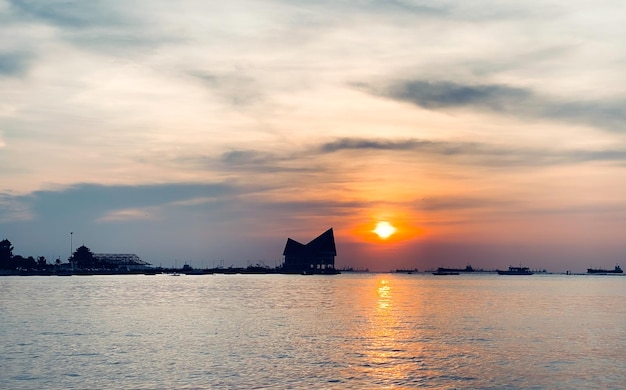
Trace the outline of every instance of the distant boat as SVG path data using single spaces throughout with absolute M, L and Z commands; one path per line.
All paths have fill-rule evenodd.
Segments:
M 509 270 L 496 270 L 499 275 L 533 275 L 534 273 L 527 267 L 515 267 L 509 266 Z
M 433 275 L 441 276 L 442 275 L 458 275 L 461 273 L 452 271 L 445 271 L 439 270 L 435 272 L 432 272 Z
M 439 267 L 436 272 L 443 273 L 460 273 L 471 272 L 475 272 L 471 265 L 468 264 L 465 268 L 451 268 Z
M 395 272 L 398 273 L 402 273 L 411 274 L 419 272 L 420 271 L 416 268 L 412 269 L 396 269 Z
M 613 270 L 597 269 L 593 269 L 591 268 L 587 269 L 587 273 L 592 274 L 619 274 L 623 273 L 623 271 L 619 265 L 616 265 Z

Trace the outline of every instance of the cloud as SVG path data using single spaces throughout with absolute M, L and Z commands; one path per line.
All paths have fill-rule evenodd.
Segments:
M 23 52 L 13 52 L 11 53 L 0 53 L 0 76 L 4 75 L 7 76 L 20 76 L 26 73 L 30 65 L 32 57 L 30 54 Z
M 233 195 L 239 191 L 246 190 L 225 183 L 207 184 L 174 183 L 168 184 L 125 186 L 111 186 L 88 184 L 75 185 L 66 189 L 37 191 L 32 194 L 18 197 L 19 201 L 30 206 L 36 218 L 74 220 L 109 220 L 124 218 L 128 219 L 143 214 L 152 207 L 156 207 L 175 202 L 202 197 L 212 197 L 216 198 Z
M 318 144 L 304 145 L 299 149 L 282 152 L 253 149 L 235 149 L 215 156 L 191 155 L 177 158 L 172 162 L 186 169 L 202 170 L 231 175 L 241 182 L 253 182 L 258 184 L 257 190 L 270 191 L 296 185 L 310 185 L 314 183 L 344 182 L 344 158 L 354 162 L 354 156 L 386 156 L 393 159 L 393 155 L 403 157 L 395 160 L 399 169 L 402 164 L 411 164 L 422 161 L 444 165 L 460 165 L 468 167 L 487 167 L 494 170 L 513 168 L 517 169 L 560 166 L 567 166 L 571 164 L 602 163 L 618 165 L 626 165 L 626 147 L 577 149 L 563 149 L 556 147 L 535 148 L 494 143 L 415 139 L 416 138 L 385 138 L 341 137 Z
M 105 215 L 95 220 L 98 222 L 116 222 L 127 221 L 150 220 L 156 220 L 164 218 L 165 210 L 185 208 L 193 208 L 211 203 L 219 202 L 222 198 L 219 196 L 205 196 L 207 197 L 185 198 L 152 206 L 113 210 L 106 212 Z
M 235 73 L 217 74 L 202 72 L 191 72 L 190 75 L 199 80 L 207 87 L 225 101 L 234 106 L 247 106 L 262 100 L 262 95 L 260 87 L 254 78 L 240 73 Z
M 123 210 L 117 210 L 109 212 L 105 215 L 97 219 L 98 222 L 117 222 L 133 220 L 145 220 L 154 219 L 154 216 L 148 213 L 146 209 L 125 209 Z
M 319 165 L 315 167 L 311 166 L 311 162 L 303 163 L 306 158 L 303 154 L 297 155 L 290 153 L 280 154 L 262 151 L 246 149 L 234 150 L 226 152 L 219 157 L 220 168 L 229 171 L 236 171 L 240 172 L 245 171 L 260 173 L 277 173 L 282 172 L 287 173 L 291 172 L 295 173 L 314 172 L 322 168 Z
M 51 0 L 43 2 L 35 0 L 8 0 L 14 10 L 23 17 L 30 17 L 45 21 L 51 24 L 63 27 L 76 28 L 81 28 L 102 25 L 108 26 L 118 24 L 121 19 L 121 15 L 113 11 L 108 2 L 95 0 L 93 1 L 81 1 Z
M 144 50 L 179 41 L 179 37 L 160 26 L 160 20 L 154 19 L 158 14 L 140 3 L 128 4 L 115 3 L 102 0 L 86 1 L 62 0 L 52 0 L 43 2 L 30 0 L 9 0 L 10 15 L 7 19 L 17 30 L 18 37 L 23 39 L 25 34 L 30 35 L 33 30 L 40 35 L 25 43 L 34 47 L 45 57 L 45 50 L 64 40 L 83 51 L 91 51 L 100 56 L 108 53 L 113 54 L 115 58 L 139 58 Z
M 320 145 L 319 150 L 323 153 L 331 153 L 346 150 L 368 150 L 391 151 L 411 151 L 420 152 L 424 154 L 432 154 L 453 156 L 456 155 L 505 155 L 510 154 L 511 150 L 504 148 L 500 148 L 486 144 L 465 142 L 436 141 L 413 139 L 388 140 L 382 139 L 352 138 L 342 138 Z
M 474 86 L 445 82 L 431 82 L 418 80 L 395 84 L 389 88 L 388 94 L 391 98 L 408 101 L 420 106 L 431 109 L 467 106 L 482 108 L 492 110 L 509 110 L 521 102 L 526 102 L 533 98 L 532 93 L 523 89 L 497 85 L 478 85 Z
M 342 138 L 319 145 L 317 150 L 321 153 L 334 153 L 344 151 L 414 152 L 418 156 L 446 156 L 452 158 L 456 158 L 465 163 L 469 162 L 478 165 L 500 166 L 504 167 L 517 166 L 527 166 L 531 167 L 602 161 L 622 164 L 626 163 L 626 149 L 608 149 L 588 150 L 580 149 L 576 150 L 550 149 L 517 148 L 493 144 L 468 142 L 434 141 L 414 139 L 388 140 L 384 139 L 355 138 Z
M 305 153 L 311 152 L 303 150 L 296 154 L 290 153 L 279 153 L 262 150 L 244 149 L 234 149 L 223 153 L 214 155 L 195 155 L 175 156 L 166 162 L 172 164 L 179 169 L 218 172 L 224 174 L 245 175 L 236 177 L 244 178 L 246 173 L 258 175 L 268 174 L 285 173 L 291 172 L 296 173 L 319 172 L 320 166 L 312 167 L 310 161 L 305 164 L 301 161 L 306 158 Z
M 574 124 L 582 124 L 619 132 L 626 131 L 626 109 L 626 100 L 592 101 L 572 100 L 541 95 L 528 88 L 522 88 L 496 84 L 469 84 L 445 81 L 405 80 L 390 83 L 384 86 L 376 86 L 360 83 L 354 83 L 355 87 L 373 94 L 411 103 L 430 110 L 469 109 L 533 120 L 543 119 L 552 120 Z
M 415 202 L 415 209 L 419 210 L 434 211 L 451 211 L 477 209 L 485 208 L 486 209 L 492 209 L 499 206 L 505 206 L 510 209 L 517 207 L 519 207 L 519 203 L 514 201 L 493 199 L 489 198 L 482 198 L 460 197 L 449 196 L 447 197 L 435 197 L 425 198 Z
M 221 161 L 227 164 L 240 165 L 246 165 L 251 164 L 256 165 L 260 164 L 264 165 L 268 163 L 268 162 L 272 163 L 276 161 L 276 157 L 272 154 L 251 150 L 235 150 L 228 152 L 224 153 L 221 157 Z
M 336 152 L 342 150 L 414 150 L 422 144 L 427 144 L 434 145 L 434 142 L 413 140 L 393 140 L 395 141 L 378 139 L 350 138 L 343 138 L 323 144 L 319 148 L 321 152 L 326 153 Z
M 621 201 L 602 204 L 592 203 L 585 201 L 569 204 L 542 206 L 518 198 L 514 199 L 506 199 L 483 197 L 444 196 L 417 199 L 413 204 L 413 209 L 422 212 L 448 212 L 459 218 L 461 211 L 468 211 L 472 212 L 480 210 L 479 214 L 472 214 L 471 220 L 460 218 L 456 221 L 475 222 L 478 217 L 488 219 L 497 214 L 512 216 L 514 214 L 525 216 L 586 216 L 613 216 L 615 220 L 620 220 L 626 212 L 626 203 Z M 450 222 L 446 219 L 445 223 Z
M 335 217 L 340 216 L 350 216 L 354 209 L 365 208 L 372 203 L 367 202 L 334 200 L 312 200 L 290 201 L 264 200 L 257 205 L 262 206 L 266 211 L 270 211 L 276 214 L 295 215 L 300 216 L 305 215 L 309 217 L 317 216 L 321 218 L 328 218 L 325 216 L 332 215 Z
M 33 214 L 27 203 L 18 197 L 7 194 L 0 193 L 0 223 L 11 221 L 27 221 L 33 219 Z

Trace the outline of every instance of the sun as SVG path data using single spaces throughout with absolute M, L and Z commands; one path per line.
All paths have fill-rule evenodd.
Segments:
M 381 221 L 377 223 L 376 228 L 372 231 L 376 234 L 381 238 L 383 239 L 387 239 L 388 238 L 395 233 L 397 229 L 387 221 Z

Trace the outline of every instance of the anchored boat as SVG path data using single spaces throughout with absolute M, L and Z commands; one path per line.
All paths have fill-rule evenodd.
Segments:
M 527 267 L 515 267 L 509 266 L 509 270 L 496 270 L 499 275 L 533 275 L 534 273 Z
M 619 265 L 616 265 L 614 269 L 613 270 L 597 269 L 593 269 L 591 268 L 587 269 L 587 273 L 592 274 L 619 274 L 623 273 L 623 271 Z

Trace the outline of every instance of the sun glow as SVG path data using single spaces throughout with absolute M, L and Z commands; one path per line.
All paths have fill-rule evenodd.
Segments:
M 381 221 L 377 223 L 376 228 L 372 231 L 375 233 L 381 238 L 383 239 L 387 239 L 388 238 L 395 233 L 397 229 L 387 221 Z

